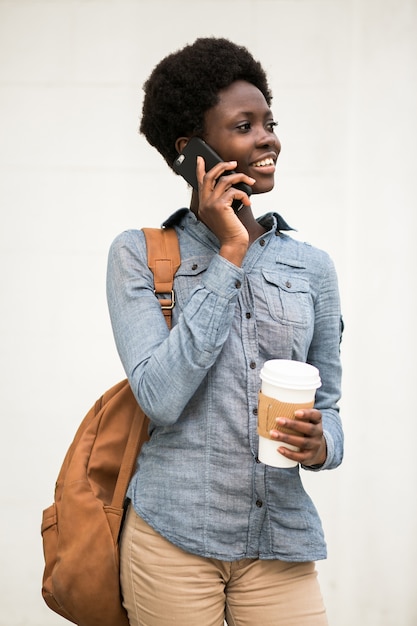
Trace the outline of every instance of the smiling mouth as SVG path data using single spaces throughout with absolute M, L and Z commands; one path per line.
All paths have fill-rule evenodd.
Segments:
M 275 164 L 273 159 L 271 158 L 267 158 L 256 162 L 252 163 L 252 166 L 255 167 L 261 167 L 274 166 Z

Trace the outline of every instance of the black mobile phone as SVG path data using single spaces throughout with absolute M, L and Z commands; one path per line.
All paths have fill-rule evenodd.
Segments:
M 175 160 L 173 164 L 174 170 L 179 174 L 196 190 L 198 189 L 196 170 L 196 162 L 197 156 L 202 156 L 205 161 L 206 172 L 223 160 L 205 141 L 198 137 L 192 137 L 187 143 L 184 149 Z M 234 185 L 234 187 L 245 192 L 249 197 L 252 192 L 251 187 L 242 182 Z M 242 204 L 240 200 L 234 200 L 232 204 L 233 209 L 237 212 L 242 208 Z M 224 175 L 235 173 L 234 171 L 226 171 Z

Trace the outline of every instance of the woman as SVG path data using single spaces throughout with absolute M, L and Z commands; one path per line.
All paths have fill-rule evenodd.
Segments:
M 232 186 L 242 182 L 251 186 L 252 196 L 272 190 L 280 147 L 270 106 L 272 98 L 264 70 L 246 49 L 224 39 L 203 38 L 160 61 L 146 82 L 141 131 L 171 166 L 192 136 L 202 137 L 224 160 L 206 173 L 204 159 L 197 158 L 198 191 L 192 191 L 190 209 L 179 210 L 164 225 L 176 228 L 183 260 L 174 281 L 176 300 L 171 333 L 167 328 L 153 289 L 153 277 L 147 266 L 144 237 L 140 230 L 123 232 L 111 245 L 108 272 L 108 301 L 117 347 L 135 396 L 151 421 L 150 440 L 142 449 L 128 495 L 131 501 L 121 542 L 121 582 L 124 601 L 132 626 L 160 626 L 173 623 L 183 626 L 222 626 L 224 618 L 230 626 L 321 626 L 328 624 L 313 562 L 327 556 L 319 515 L 301 484 L 299 466 L 279 470 L 258 461 L 257 408 L 261 365 L 271 357 L 307 361 L 319 369 L 323 386 L 317 391 L 315 408 L 298 412 L 296 420 L 278 419 L 278 425 L 290 427 L 292 434 L 271 430 L 279 452 L 308 470 L 331 469 L 341 464 L 344 439 L 337 404 L 340 394 L 340 358 L 341 319 L 336 274 L 328 255 L 283 233 L 291 229 L 276 212 L 255 220 L 248 195 Z M 281 446 L 280 442 L 298 446 L 299 452 Z M 236 214 L 232 207 L 234 200 L 243 205 Z

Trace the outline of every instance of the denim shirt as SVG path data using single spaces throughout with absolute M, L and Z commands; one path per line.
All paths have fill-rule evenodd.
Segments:
M 266 359 L 277 358 L 306 361 L 319 368 L 322 384 L 317 392 L 315 407 L 322 412 L 324 433 L 327 445 L 327 461 L 319 469 L 336 468 L 343 458 L 343 434 L 337 403 L 340 396 L 341 368 L 339 354 L 341 319 L 336 273 L 329 255 L 282 232 L 290 229 L 279 215 L 270 213 L 258 220 L 268 231 L 251 245 L 240 268 L 219 255 L 219 243 L 215 235 L 188 210 L 180 210 L 166 224 L 175 226 L 179 238 L 182 261 L 174 280 L 175 300 L 172 331 L 168 330 L 153 290 L 153 277 L 147 265 L 145 240 L 142 230 L 125 231 L 113 241 L 109 254 L 107 285 L 109 309 L 118 352 L 136 398 L 151 421 L 150 440 L 142 448 L 128 494 L 137 513 L 166 539 L 191 553 L 228 561 L 246 558 L 276 559 L 299 562 L 326 558 L 326 546 L 318 513 L 302 485 L 299 468 L 280 469 L 267 466 L 258 461 L 257 408 L 261 369 Z

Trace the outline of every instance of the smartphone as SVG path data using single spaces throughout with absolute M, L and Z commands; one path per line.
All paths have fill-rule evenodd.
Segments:
M 208 144 L 198 137 L 191 137 L 183 150 L 173 163 L 174 170 L 179 174 L 196 190 L 198 189 L 196 170 L 196 164 L 197 156 L 202 156 L 205 161 L 206 172 L 223 160 Z M 252 192 L 251 187 L 242 182 L 234 185 L 234 187 L 245 192 L 249 197 Z M 233 209 L 238 212 L 243 206 L 240 200 L 234 200 L 232 204 Z M 229 175 L 236 172 L 232 171 L 227 171 L 222 175 Z

